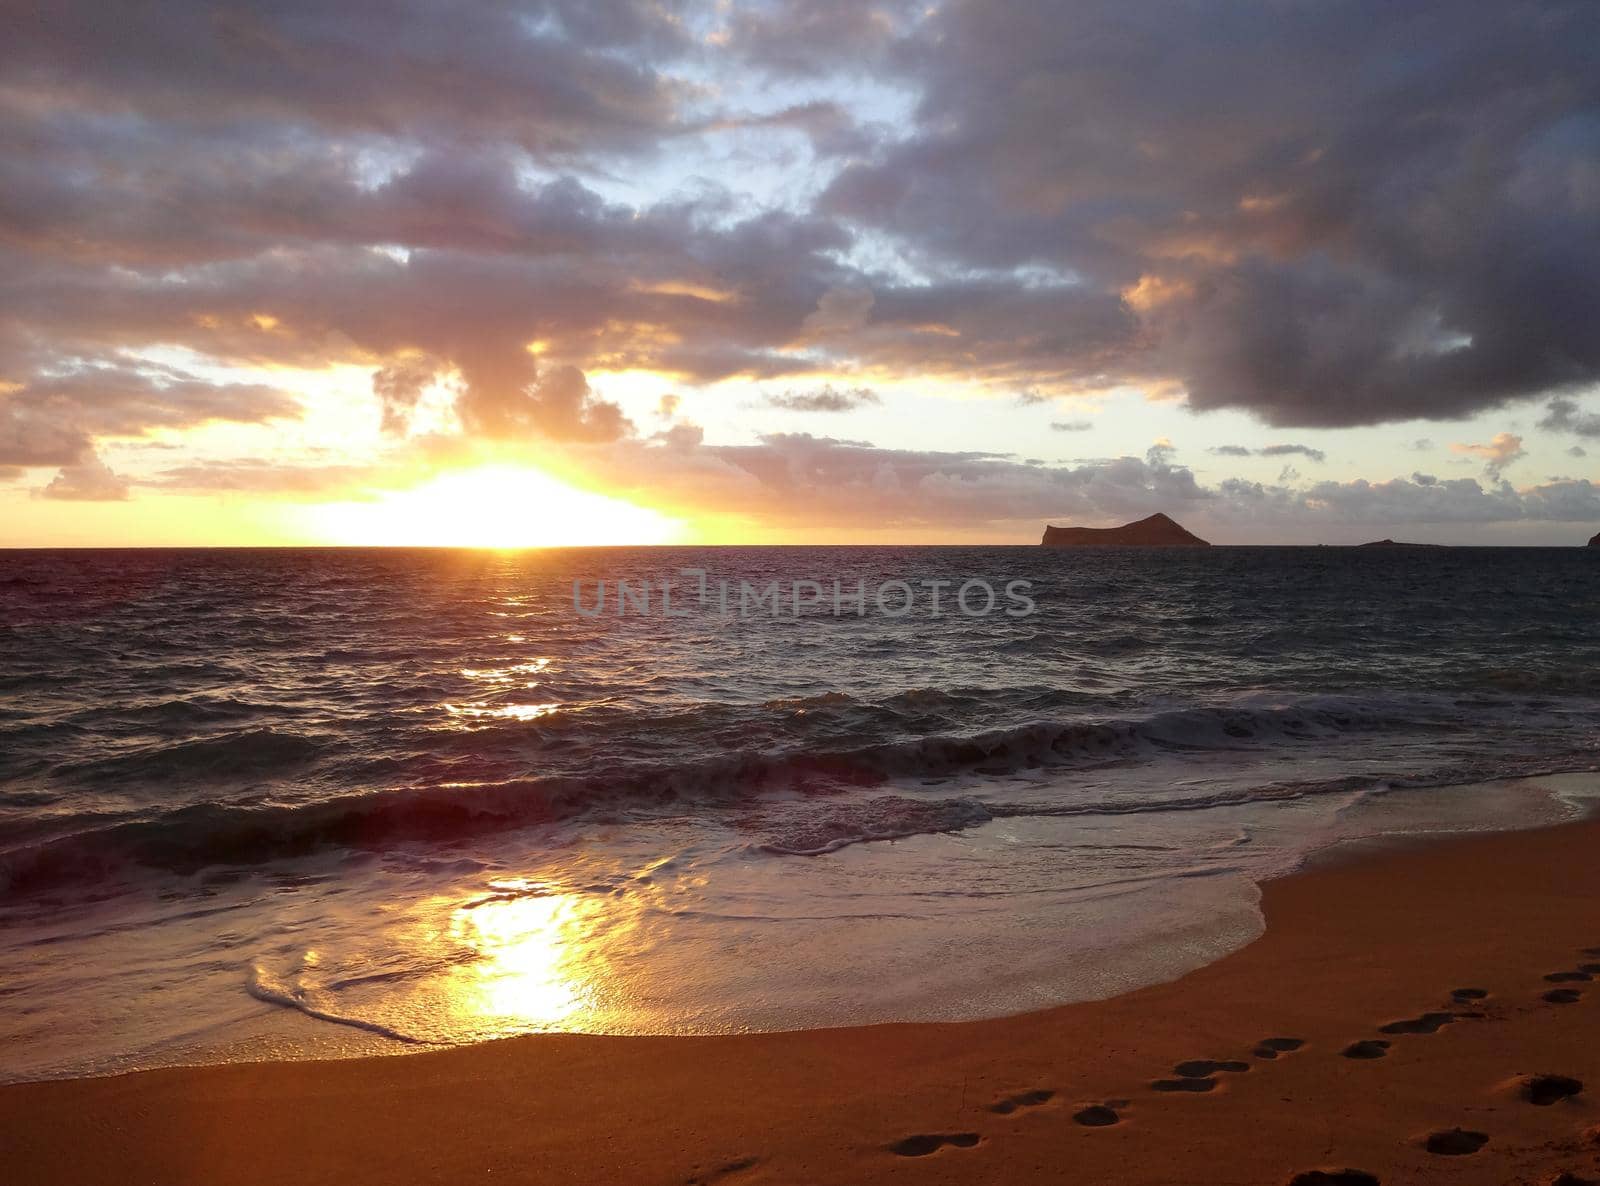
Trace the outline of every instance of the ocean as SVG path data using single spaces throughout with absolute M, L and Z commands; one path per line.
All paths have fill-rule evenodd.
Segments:
M 14 551 L 0 560 L 0 1081 L 102 1073 L 164 1064 L 408 1051 L 539 1031 L 678 1034 L 983 1017 L 1108 995 L 1182 974 L 1259 935 L 1258 885 L 1337 843 L 1437 832 L 1536 826 L 1587 812 L 1600 790 L 1600 555 L 1581 549 L 1231 548 L 1121 551 L 994 547 L 751 547 L 525 551 L 333 550 Z

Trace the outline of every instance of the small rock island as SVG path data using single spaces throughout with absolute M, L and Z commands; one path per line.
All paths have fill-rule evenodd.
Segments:
M 1209 542 L 1194 535 L 1163 513 L 1157 513 L 1144 519 L 1113 528 L 1060 527 L 1047 525 L 1041 543 L 1047 547 L 1209 547 Z
M 1600 533 L 1597 533 L 1594 537 L 1590 539 L 1587 546 L 1592 547 L 1600 547 Z

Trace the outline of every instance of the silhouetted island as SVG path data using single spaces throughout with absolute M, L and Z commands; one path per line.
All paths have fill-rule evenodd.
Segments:
M 1592 547 L 1600 547 L 1600 533 L 1597 533 L 1594 537 L 1590 539 L 1587 546 Z
M 1389 539 L 1369 542 L 1355 546 L 1363 548 L 1387 548 L 1391 547 L 1402 548 L 1438 548 L 1447 546 L 1445 545 L 1407 542 Z
M 1108 546 L 1139 547 L 1195 547 L 1210 546 L 1208 542 L 1192 534 L 1165 514 L 1157 513 L 1141 520 L 1112 528 L 1061 527 L 1047 525 L 1042 541 L 1044 547 L 1085 547 Z

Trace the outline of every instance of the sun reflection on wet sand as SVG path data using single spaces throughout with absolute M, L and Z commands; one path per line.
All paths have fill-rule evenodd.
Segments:
M 473 959 L 459 968 L 451 986 L 452 1010 L 476 1020 L 475 1027 L 502 1034 L 553 1028 L 574 1015 L 594 1008 L 604 961 L 585 944 L 585 929 L 595 907 L 576 894 L 546 892 L 538 883 L 515 879 L 491 884 L 491 893 L 455 908 L 448 922 L 448 939 L 472 951 Z

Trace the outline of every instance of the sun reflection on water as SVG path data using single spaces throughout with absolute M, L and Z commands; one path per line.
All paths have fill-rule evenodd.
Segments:
M 472 719 L 485 719 L 527 721 L 536 720 L 554 713 L 562 706 L 558 703 L 551 702 L 539 704 L 513 704 L 493 706 L 444 704 L 444 708 L 453 717 Z
M 593 1007 L 599 968 L 584 940 L 584 925 L 590 912 L 577 894 L 545 892 L 537 883 L 516 879 L 493 883 L 489 895 L 461 905 L 452 913 L 448 925 L 449 938 L 470 950 L 475 958 L 459 970 L 453 1004 L 457 1012 L 476 1018 L 485 1029 L 501 1032 L 553 1028 L 575 1013 Z

